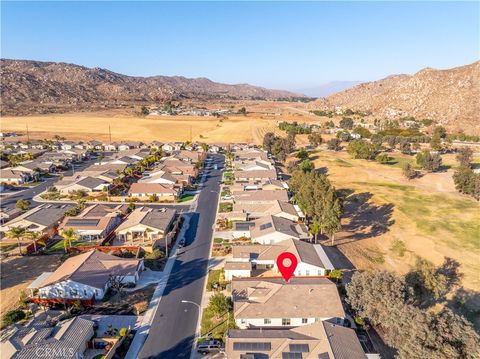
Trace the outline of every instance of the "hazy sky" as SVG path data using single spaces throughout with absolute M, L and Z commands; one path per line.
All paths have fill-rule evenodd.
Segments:
M 335 80 L 372 80 L 398 73 L 413 73 L 424 67 L 447 68 L 474 62 L 480 58 L 480 2 L 304 2 L 300 3 L 276 2 L 176 2 L 1 2 L 1 57 L 8 58 L 69 62 L 92 67 L 101 67 L 129 75 L 180 75 L 188 77 L 207 77 L 215 81 L 230 83 L 248 83 L 276 88 L 293 89 L 307 88 Z

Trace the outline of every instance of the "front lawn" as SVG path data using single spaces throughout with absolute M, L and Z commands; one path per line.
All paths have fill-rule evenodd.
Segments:
M 195 195 L 191 194 L 184 194 L 186 195 L 182 195 L 181 198 L 177 201 L 180 202 L 184 202 L 189 201 L 193 199 Z
M 219 206 L 219 212 L 222 213 L 231 212 L 233 209 L 233 204 L 231 203 L 220 203 Z
M 201 324 L 201 336 L 208 336 L 206 337 L 219 340 L 223 340 L 227 331 L 236 328 L 235 322 L 233 316 L 233 306 L 230 299 L 225 297 L 222 293 L 217 293 L 211 298 L 208 306 L 203 310 Z

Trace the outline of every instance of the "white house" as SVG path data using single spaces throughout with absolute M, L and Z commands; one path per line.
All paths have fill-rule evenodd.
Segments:
M 27 287 L 33 296 L 37 295 L 39 298 L 50 299 L 90 299 L 101 300 L 113 282 L 120 282 L 124 284 L 136 284 L 139 278 L 141 272 L 144 268 L 143 259 L 122 258 L 92 250 L 67 259 L 64 263 L 53 272 L 45 272 L 38 277 L 34 282 Z M 34 293 L 38 290 L 38 294 Z
M 342 325 L 345 314 L 336 285 L 327 278 L 313 277 L 292 278 L 287 282 L 282 278 L 232 278 L 232 297 L 234 309 L 234 320 L 239 329 L 256 328 L 297 327 L 328 320 Z
M 284 252 L 289 252 L 295 255 L 298 261 L 294 276 L 326 276 L 334 267 L 331 262 L 322 245 L 318 244 L 313 244 L 293 239 L 288 239 L 273 245 L 238 245 L 232 247 L 232 258 L 225 266 L 225 278 L 230 280 L 234 277 L 249 277 L 264 270 L 271 270 L 280 274 L 276 263 L 277 256 Z M 241 267 L 242 271 L 238 271 Z

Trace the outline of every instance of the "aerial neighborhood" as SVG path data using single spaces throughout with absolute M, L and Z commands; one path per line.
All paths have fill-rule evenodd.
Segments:
M 57 138 L 53 140 L 19 142 L 13 137 L 1 144 L 8 166 L 2 168 L 2 190 L 6 193 L 26 193 L 16 200 L 2 204 L 1 242 L 14 255 L 50 258 L 61 255 L 60 264 L 38 272 L 21 293 L 21 301 L 10 310 L 2 338 L 2 351 L 20 359 L 35 349 L 67 345 L 60 332 L 69 331 L 83 340 L 75 349 L 78 356 L 91 357 L 95 354 L 139 357 L 153 339 L 136 334 L 146 327 L 153 329 L 156 320 L 146 312 L 157 305 L 154 300 L 163 275 L 174 275 L 169 262 L 188 254 L 190 244 L 186 236 L 192 211 L 202 211 L 198 196 L 208 192 L 214 218 L 213 232 L 207 240 L 215 266 L 209 268 L 205 294 L 201 299 L 202 320 L 197 339 L 198 355 L 222 354 L 229 358 L 243 358 L 253 353 L 274 357 L 366 358 L 374 356 L 371 344 L 365 335 L 358 337 L 351 316 L 346 313 L 337 285 L 340 277 L 323 245 L 316 242 L 305 221 L 305 215 L 293 199 L 294 195 L 271 153 L 251 144 L 210 145 L 177 142 L 144 144 L 139 142 L 103 143 L 98 141 L 78 142 Z M 220 322 L 221 333 L 209 328 L 209 305 L 216 295 L 232 305 L 227 311 L 228 325 L 223 324 L 224 312 L 212 322 Z M 291 252 L 299 259 L 293 277 L 288 283 L 280 277 L 276 259 L 281 252 Z M 44 331 L 46 336 L 29 338 L 32 329 Z M 207 190 L 208 183 L 214 183 L 218 190 Z M 11 325 L 22 330 L 11 330 Z

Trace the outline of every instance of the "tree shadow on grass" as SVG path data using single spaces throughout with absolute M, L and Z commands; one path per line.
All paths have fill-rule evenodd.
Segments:
M 345 191 L 346 195 L 344 205 L 344 213 L 343 217 L 349 219 L 348 223 L 343 226 L 342 231 L 348 233 L 335 243 L 342 244 L 350 242 L 379 236 L 389 231 L 389 227 L 395 223 L 392 217 L 394 206 L 392 203 L 377 205 L 371 202 L 372 193 L 368 192 L 348 194 Z

